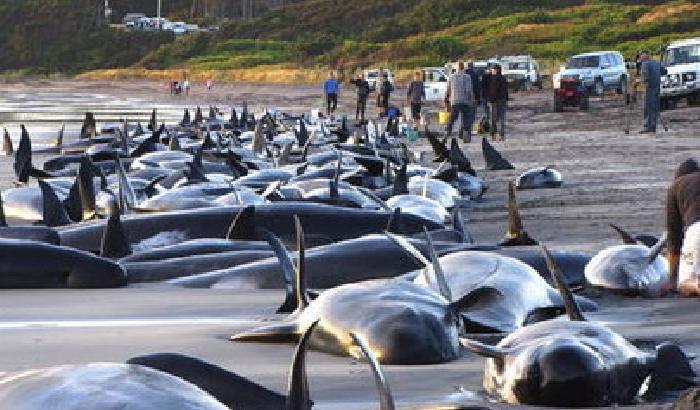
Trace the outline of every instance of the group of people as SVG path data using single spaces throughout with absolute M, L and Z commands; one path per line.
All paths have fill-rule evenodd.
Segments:
M 466 142 L 471 141 L 472 131 L 479 107 L 483 112 L 480 126 L 495 139 L 497 134 L 501 141 L 505 139 L 505 120 L 508 101 L 509 97 L 507 83 L 499 65 L 495 65 L 482 73 L 477 72 L 471 62 L 465 67 L 465 62 L 459 62 L 453 70 L 449 79 L 445 99 L 446 108 L 449 113 L 449 119 L 446 129 L 447 136 L 451 136 L 455 124 L 461 115 L 460 137 Z M 422 72 L 416 72 L 414 81 L 409 84 L 407 91 L 407 102 L 410 107 L 410 120 L 416 127 L 421 119 L 422 105 L 426 98 Z M 385 71 L 381 68 L 378 75 L 376 104 L 378 108 L 380 118 L 393 115 L 397 110 L 392 108 L 390 102 L 394 88 Z M 357 99 L 355 121 L 361 124 L 366 121 L 367 102 L 371 91 L 368 81 L 361 75 L 349 82 L 356 88 Z M 334 72 L 330 72 L 328 78 L 323 84 L 327 116 L 332 116 L 337 109 L 341 83 Z
M 496 64 L 489 68 L 482 74 L 478 73 L 471 62 L 465 66 L 465 62 L 458 62 L 449 79 L 444 103 L 449 113 L 449 119 L 446 129 L 447 136 L 452 135 L 454 125 L 461 116 L 461 124 L 459 135 L 464 142 L 470 142 L 472 132 L 478 109 L 480 106 L 483 112 L 481 127 L 495 139 L 497 134 L 501 141 L 505 141 L 505 123 L 507 104 L 509 97 L 507 81 L 502 74 L 501 66 Z
M 169 88 L 170 94 L 174 96 L 185 95 L 189 95 L 191 88 L 191 82 L 186 78 L 182 81 L 169 81 Z M 209 78 L 205 83 L 207 90 L 210 92 L 213 86 L 213 81 Z
M 389 81 L 388 74 L 380 68 L 377 85 L 377 97 L 376 104 L 379 110 L 379 116 L 384 117 L 390 115 L 390 100 L 391 94 L 394 90 L 393 84 Z M 355 121 L 361 124 L 366 121 L 366 113 L 367 103 L 371 90 L 369 82 L 361 75 L 356 78 L 351 80 L 350 84 L 355 86 L 357 97 Z M 326 107 L 326 115 L 331 116 L 337 111 L 338 97 L 340 91 L 340 83 L 334 71 L 330 71 L 328 79 L 323 84 Z
M 170 94 L 174 96 L 183 95 L 189 95 L 190 90 L 191 86 L 190 81 L 186 79 L 182 82 L 176 81 L 171 81 L 169 84 Z

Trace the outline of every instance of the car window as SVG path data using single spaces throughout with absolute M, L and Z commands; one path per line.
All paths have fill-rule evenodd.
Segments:
M 591 55 L 589 56 L 582 56 L 572 57 L 567 64 L 566 68 L 570 69 L 589 68 L 596 68 L 600 66 L 600 55 Z

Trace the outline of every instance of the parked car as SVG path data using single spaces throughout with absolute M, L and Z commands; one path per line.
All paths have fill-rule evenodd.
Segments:
M 510 88 L 517 90 L 524 90 L 529 91 L 534 86 L 542 89 L 542 79 L 539 72 L 539 66 L 538 62 L 528 55 L 522 55 L 518 56 L 508 56 L 500 58 L 500 63 L 502 67 L 502 73 L 506 79 Z
M 371 91 L 375 91 L 378 81 L 380 80 L 379 75 L 379 69 L 371 69 L 363 71 L 363 77 L 368 83 Z M 383 69 L 383 73 L 388 74 L 388 79 L 393 86 L 394 84 L 394 76 L 390 69 Z
M 613 89 L 622 94 L 626 92 L 628 75 L 623 56 L 619 52 L 611 51 L 600 51 L 576 55 L 570 58 L 565 67 L 559 74 L 555 80 L 555 86 L 558 80 L 571 79 L 580 79 L 591 95 L 602 95 L 607 89 Z
M 428 67 L 421 70 L 423 75 L 424 87 L 426 99 L 428 101 L 443 101 L 447 90 L 448 78 L 447 74 L 443 68 L 437 67 Z
M 667 71 L 667 75 L 662 77 L 662 84 L 661 95 L 662 107 L 668 107 L 678 100 L 686 98 L 688 105 L 700 105 L 700 38 L 695 38 L 672 42 L 666 47 L 662 56 L 662 61 Z
M 143 13 L 128 13 L 123 17 L 122 22 L 128 26 L 133 26 L 136 21 L 141 18 L 145 18 L 147 16 Z

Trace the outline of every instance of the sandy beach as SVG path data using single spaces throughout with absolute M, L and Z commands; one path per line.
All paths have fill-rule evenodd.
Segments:
M 590 111 L 553 112 L 551 90 L 514 94 L 508 111 L 507 140 L 493 144 L 517 169 L 512 171 L 485 171 L 479 136 L 463 148 L 477 171 L 491 185 L 483 200 L 472 204 L 465 212 L 470 230 L 479 242 L 490 243 L 500 239 L 505 229 L 506 184 L 527 168 L 549 165 L 563 173 L 563 188 L 518 192 L 524 224 L 530 235 L 554 249 L 597 251 L 621 241 L 608 224 L 615 223 L 635 234 L 664 232 L 664 197 L 675 167 L 684 159 L 698 155 L 699 144 L 700 107 L 681 107 L 661 113 L 669 132 L 661 127 L 656 135 L 641 135 L 641 101 L 629 112 L 619 95 L 592 98 Z M 60 364 L 124 360 L 132 356 L 153 352 L 182 352 L 208 360 L 278 391 L 283 391 L 293 347 L 285 345 L 244 344 L 228 342 L 229 335 L 262 323 L 284 319 L 273 313 L 283 297 L 280 291 L 191 290 L 158 286 L 90 291 L 66 290 L 26 291 L 0 291 L 0 373 Z M 273 107 L 292 113 L 319 107 L 320 87 L 304 86 L 216 84 L 211 93 L 197 85 L 189 97 L 171 97 L 163 83 L 143 81 L 107 82 L 66 80 L 0 83 L 0 127 L 7 126 L 17 139 L 16 126 L 33 111 L 25 109 L 25 117 L 18 115 L 15 99 L 41 94 L 48 102 L 42 113 L 52 112 L 51 97 L 78 96 L 87 104 L 102 95 L 107 106 L 116 100 L 134 108 L 127 117 L 144 121 L 153 105 L 171 108 L 164 117 L 167 122 L 182 107 L 218 105 L 221 109 L 246 102 L 255 107 Z M 664 341 L 676 341 L 688 352 L 700 355 L 700 319 L 697 312 L 698 301 L 672 297 L 655 300 L 596 294 L 602 309 L 588 317 L 604 322 L 644 349 Z M 445 403 L 459 387 L 474 394 L 470 402 L 482 401 L 481 382 L 484 360 L 466 352 L 460 360 L 437 366 L 386 366 L 386 373 L 400 408 L 423 408 Z M 351 359 L 314 352 L 309 357 L 309 377 L 316 408 L 377 408 L 375 387 L 368 367 Z M 0 189 L 12 187 L 12 158 L 0 157 Z M 347 86 L 341 96 L 340 112 L 354 115 L 354 95 Z M 45 135 L 57 122 L 50 118 L 43 123 L 27 124 L 31 134 L 33 125 Z M 427 143 L 411 143 L 413 151 L 429 151 Z M 73 113 L 67 117 L 69 129 L 80 128 Z M 112 120 L 115 114 L 97 115 L 97 122 Z M 488 402 L 487 407 L 503 409 L 517 407 Z M 405 91 L 399 88 L 395 94 L 402 107 Z M 627 115 L 631 124 L 631 134 L 624 133 Z M 39 166 L 48 156 L 35 156 L 34 162 Z M 662 405 L 641 404 L 635 408 L 658 408 Z

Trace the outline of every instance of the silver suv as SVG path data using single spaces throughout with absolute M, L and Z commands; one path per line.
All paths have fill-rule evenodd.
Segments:
M 588 89 L 590 94 L 597 95 L 602 95 L 607 89 L 613 89 L 622 95 L 626 92 L 628 73 L 623 57 L 619 52 L 613 51 L 601 51 L 576 55 L 570 58 L 564 70 L 559 73 L 559 79 L 572 78 L 582 80 L 584 86 Z

